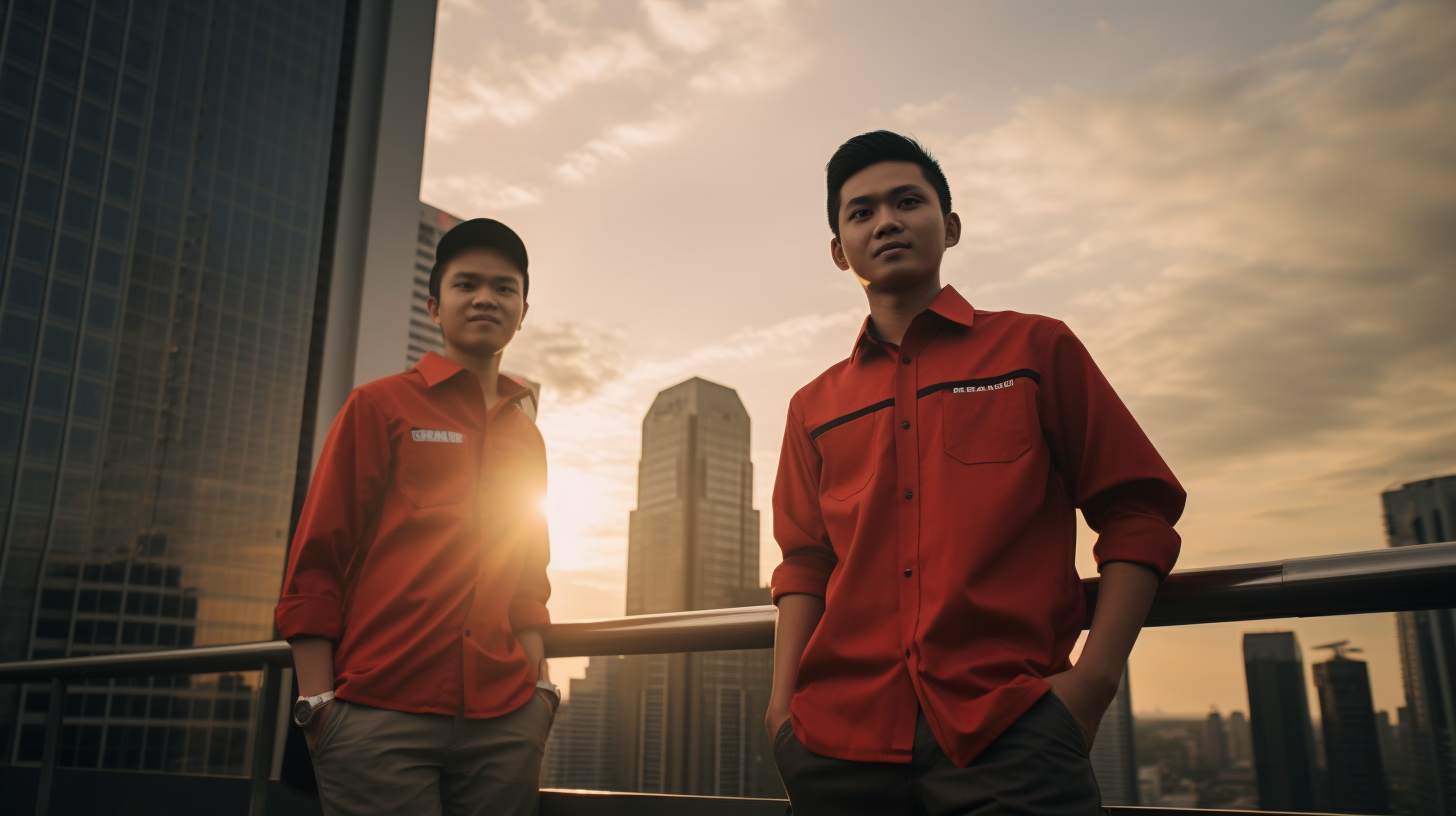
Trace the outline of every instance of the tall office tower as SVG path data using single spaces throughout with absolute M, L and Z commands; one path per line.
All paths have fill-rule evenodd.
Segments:
M 1104 805 L 1134 806 L 1138 804 L 1138 772 L 1134 736 L 1134 721 L 1131 704 L 1129 672 L 1125 666 L 1114 699 L 1104 715 L 1090 751 L 1090 758 L 1102 795 Z
M 759 514 L 751 505 L 753 472 L 750 460 L 750 419 L 735 390 L 696 377 L 660 392 L 644 420 L 637 509 L 630 515 L 626 612 L 633 615 L 765 604 L 769 590 L 759 586 Z M 622 669 L 623 745 L 623 787 L 639 791 L 730 796 L 783 796 L 762 724 L 770 689 L 772 658 L 769 650 L 643 656 L 626 659 Z
M 429 351 L 444 353 L 444 344 L 439 327 L 432 322 L 426 304 L 429 294 L 429 278 L 435 262 L 435 249 L 444 234 L 463 220 L 456 216 L 420 201 L 418 234 L 413 267 L 407 352 L 405 369 L 411 368 Z
M 1251 732 L 1247 718 L 1239 711 L 1234 711 L 1229 715 L 1227 723 L 1228 746 L 1228 758 L 1231 763 L 1252 762 Z
M 1396 613 L 1405 696 L 1410 713 L 1411 789 L 1423 813 L 1456 816 L 1456 648 L 1456 609 Z M 1414 546 L 1450 541 L 1456 536 L 1456 474 L 1401 485 L 1382 493 L 1389 546 Z
M 1253 751 L 1261 809 L 1282 811 L 1313 810 L 1316 804 L 1316 766 L 1315 747 L 1304 678 L 1302 658 L 1295 634 L 1290 632 L 1244 634 L 1243 644 Z
M 1388 798 L 1366 662 L 1348 658 L 1343 642 L 1329 645 L 1335 652 L 1333 659 L 1313 665 L 1314 678 L 1320 705 L 1328 784 L 1330 810 L 1343 813 L 1388 813 Z
M 1203 764 L 1209 767 L 1215 769 L 1224 767 L 1228 762 L 1228 744 L 1227 733 L 1224 720 L 1215 706 L 1207 716 L 1205 724 Z
M 0 9 L 0 268 L 0 662 L 269 639 L 292 519 L 323 433 L 348 390 L 375 370 L 356 326 L 371 323 L 379 270 L 401 267 L 414 242 L 415 212 L 399 217 L 388 202 L 417 199 L 435 5 L 363 0 L 204 2 L 189 0 L 17 0 Z M 67 698 L 61 763 L 76 766 L 236 774 L 245 769 L 255 685 L 247 676 L 218 679 L 161 678 L 76 684 Z M 49 695 L 44 686 L 0 687 L 0 764 L 37 760 Z
M 587 666 L 584 678 L 571 678 L 568 698 L 560 707 L 550 733 L 543 764 L 542 787 L 591 790 L 621 790 L 622 771 L 619 751 L 615 749 L 624 725 L 620 717 L 621 669 L 627 659 L 620 656 L 593 657 Z

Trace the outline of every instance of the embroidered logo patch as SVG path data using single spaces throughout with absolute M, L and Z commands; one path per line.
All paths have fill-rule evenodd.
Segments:
M 454 431 L 423 429 L 416 428 L 411 431 L 412 440 L 419 442 L 431 442 L 464 443 L 463 434 Z
M 1002 389 L 1014 386 L 1014 379 L 990 385 L 982 386 L 978 386 L 956 387 L 951 389 L 951 393 L 968 393 Z

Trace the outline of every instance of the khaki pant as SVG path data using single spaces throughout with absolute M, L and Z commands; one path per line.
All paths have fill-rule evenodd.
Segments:
M 339 700 L 332 704 L 312 753 L 324 813 L 328 816 L 372 816 L 376 814 L 408 814 L 422 816 L 471 816 L 485 814 L 508 816 L 533 816 L 537 813 L 540 770 L 544 746 L 555 714 L 552 705 L 541 690 L 514 712 L 491 719 L 400 712 Z

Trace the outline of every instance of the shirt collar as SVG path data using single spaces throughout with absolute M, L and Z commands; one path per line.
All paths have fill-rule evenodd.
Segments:
M 465 370 L 462 366 L 433 351 L 428 351 L 415 366 L 415 370 L 419 372 L 429 387 L 433 387 L 447 380 Z
M 973 326 L 975 310 L 951 285 L 945 285 L 927 309 L 948 320 L 969 327 Z M 868 332 L 870 317 L 867 316 L 861 325 L 851 352 L 850 363 L 854 362 L 862 349 L 867 345 L 880 345 Z
M 414 367 L 423 378 L 428 387 L 433 387 L 467 370 L 455 362 L 433 351 L 428 351 Z M 522 396 L 530 395 L 531 391 L 529 387 L 511 377 L 501 374 L 498 378 L 497 389 L 504 402 L 518 401 Z

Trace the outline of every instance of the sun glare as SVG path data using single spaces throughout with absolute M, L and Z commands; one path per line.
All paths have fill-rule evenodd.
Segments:
M 607 560 L 619 560 L 625 544 L 626 518 L 630 497 L 623 497 L 619 488 L 604 478 L 570 467 L 556 466 L 550 471 L 548 492 L 542 503 L 549 524 L 553 568 L 568 570 L 596 569 L 606 565 Z

